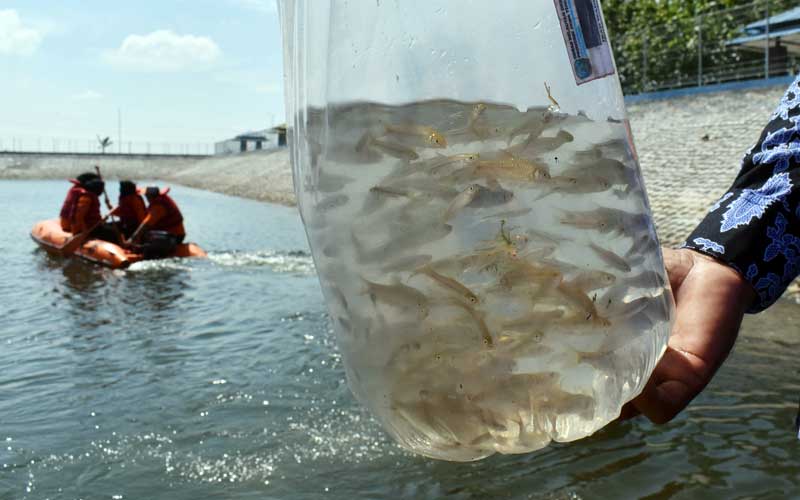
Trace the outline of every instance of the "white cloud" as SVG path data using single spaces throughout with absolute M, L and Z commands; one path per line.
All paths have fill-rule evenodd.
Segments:
M 133 34 L 126 37 L 120 47 L 106 52 L 105 60 L 117 68 L 133 71 L 156 72 L 172 72 L 176 71 L 205 69 L 211 67 L 220 57 L 222 53 L 218 45 L 210 38 L 204 36 L 186 35 L 180 35 L 168 30 L 160 30 L 144 35 Z
M 32 27 L 23 24 L 16 10 L 0 10 L 0 54 L 21 55 L 31 55 L 38 47 L 44 35 L 42 32 Z
M 257 11 L 263 13 L 272 13 L 277 12 L 276 0 L 230 0 L 232 3 L 244 8 Z
M 93 90 L 86 90 L 86 91 L 76 94 L 71 97 L 72 100 L 80 101 L 97 100 L 103 98 L 102 94 Z

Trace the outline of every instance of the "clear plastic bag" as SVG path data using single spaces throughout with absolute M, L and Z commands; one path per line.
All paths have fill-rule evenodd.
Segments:
M 542 448 L 552 440 L 571 441 L 591 434 L 618 416 L 622 405 L 640 392 L 665 347 L 672 321 L 673 305 L 599 7 L 595 0 L 484 1 L 279 1 L 284 37 L 287 100 L 295 189 L 319 276 L 344 359 L 350 388 L 401 445 L 417 453 L 445 460 L 475 460 L 496 453 L 520 453 Z

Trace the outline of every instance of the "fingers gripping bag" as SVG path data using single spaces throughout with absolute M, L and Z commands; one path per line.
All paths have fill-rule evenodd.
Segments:
M 404 448 L 435 459 L 473 461 L 496 453 L 522 453 L 589 436 L 618 416 L 622 405 L 639 394 L 666 346 L 674 309 L 598 0 L 451 1 L 411 0 L 281 0 L 287 103 L 294 180 L 299 207 L 353 393 Z

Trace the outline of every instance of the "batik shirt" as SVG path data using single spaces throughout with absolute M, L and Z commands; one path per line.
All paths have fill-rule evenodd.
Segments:
M 800 274 L 800 190 L 797 186 L 800 182 L 800 75 L 787 91 L 756 144 L 744 156 L 741 169 L 732 186 L 709 211 L 707 215 L 683 245 L 716 258 L 735 269 L 751 283 L 759 297 L 747 312 L 759 312 L 776 301 L 794 278 Z

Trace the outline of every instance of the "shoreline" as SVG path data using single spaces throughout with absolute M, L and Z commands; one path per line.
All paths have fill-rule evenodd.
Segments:
M 287 147 L 277 150 L 244 153 L 239 155 L 200 157 L 135 157 L 104 155 L 80 155 L 26 154 L 0 153 L 0 180 L 66 180 L 83 171 L 92 171 L 94 165 L 99 165 L 104 176 L 108 181 L 150 179 L 265 202 L 288 206 L 296 206 L 292 175 Z

